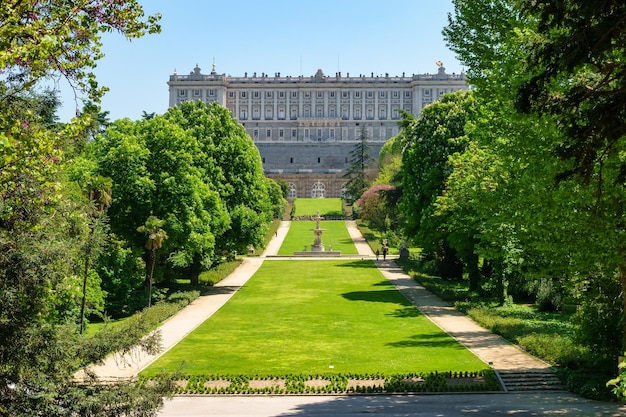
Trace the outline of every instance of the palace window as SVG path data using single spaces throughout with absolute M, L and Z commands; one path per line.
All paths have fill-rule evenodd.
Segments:
M 201 90 L 197 89 L 194 89 L 193 92 L 194 97 L 198 97 L 201 96 Z
M 404 96 L 406 98 L 411 98 L 412 95 L 410 91 L 405 91 Z
M 216 90 L 212 89 L 211 89 L 209 90 L 208 91 L 208 96 L 212 97 L 216 95 Z
M 374 95 L 373 91 L 368 91 L 367 94 L 367 98 L 373 98 L 374 96 Z
M 297 129 L 292 129 L 291 134 L 292 138 L 296 138 L 297 136 Z
M 392 96 L 394 98 L 399 98 L 399 92 L 397 91 L 393 91 Z
M 304 92 L 304 98 L 309 98 L 311 97 L 311 93 L 309 92 Z
M 291 91 L 291 96 L 292 98 L 296 98 L 298 97 L 298 93 L 297 91 L 293 91 L 292 93 Z
M 240 98 L 247 98 L 247 92 L 243 91 L 241 92 L 240 93 Z
M 271 129 L 267 129 L 266 132 L 266 136 L 267 138 L 271 138 Z
M 259 98 L 260 95 L 258 91 L 254 91 L 253 94 L 253 98 Z
M 430 96 L 431 94 L 431 89 L 425 89 L 424 92 L 424 96 Z
M 322 92 L 317 92 L 317 98 L 322 98 L 324 97 L 324 93 Z
M 333 91 L 329 92 L 330 99 L 331 98 L 335 98 L 335 93 L 336 92 Z
M 281 91 L 277 94 L 279 94 L 279 98 L 284 98 L 285 96 L 285 92 L 283 91 Z
M 343 91 L 342 94 L 342 98 L 346 99 L 349 98 L 349 92 L 345 91 Z
M 273 95 L 272 92 L 268 91 L 267 93 L 266 91 L 266 98 L 272 98 Z
M 234 98 L 235 96 L 235 92 L 233 91 L 229 91 L 228 93 L 228 97 L 230 98 Z
M 279 131 L 279 138 L 283 138 L 284 136 L 284 131 L 285 130 L 281 129 Z
M 356 98 L 360 98 L 361 96 L 361 95 L 360 91 L 355 91 L 354 93 L 354 97 Z
M 186 90 L 179 90 L 179 96 L 185 96 L 186 94 Z
M 385 98 L 386 96 L 386 92 L 384 91 L 380 91 L 379 93 L 379 97 L 381 98 Z

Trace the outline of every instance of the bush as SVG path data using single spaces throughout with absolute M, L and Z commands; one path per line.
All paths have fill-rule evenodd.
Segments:
M 243 261 L 240 257 L 231 261 L 221 263 L 217 265 L 213 268 L 207 271 L 202 272 L 199 276 L 199 283 L 210 286 L 214 285 L 232 273 Z

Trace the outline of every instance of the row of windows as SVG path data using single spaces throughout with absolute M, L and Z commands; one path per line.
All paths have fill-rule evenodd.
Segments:
M 202 91 L 204 90 L 198 89 L 193 89 L 191 94 L 195 97 L 201 97 L 202 95 Z M 208 98 L 209 97 L 215 97 L 216 95 L 216 91 L 218 90 L 212 89 L 208 89 L 210 90 L 206 90 Z M 187 95 L 187 90 L 179 90 L 178 95 L 182 97 Z
M 239 91 L 239 98 L 261 98 L 263 92 L 259 91 L 254 91 L 250 92 L 246 91 Z M 334 91 L 323 92 L 325 91 L 318 91 L 313 96 L 319 99 L 323 99 L 327 96 L 332 99 L 337 97 L 337 93 Z M 361 91 L 352 91 L 352 98 L 361 98 L 364 96 L 368 98 L 375 98 L 375 91 L 366 91 L 363 96 Z M 350 91 L 341 91 L 341 98 L 350 99 Z M 378 91 L 378 98 L 387 98 L 388 91 Z M 306 91 L 301 94 L 305 99 L 312 98 L 312 92 Z M 265 97 L 270 99 L 274 97 L 274 91 L 265 91 Z M 290 91 L 290 98 L 299 98 L 299 91 Z M 400 91 L 391 91 L 391 98 L 400 98 Z M 404 91 L 404 98 L 412 98 L 412 91 Z M 285 98 L 287 94 L 283 91 L 279 91 L 277 95 L 278 98 Z M 236 92 L 234 91 L 228 91 L 228 98 L 235 98 Z M 430 90 L 424 90 L 426 95 L 430 95 Z
M 353 119 L 361 119 L 365 115 L 366 119 L 374 120 L 375 113 L 379 119 L 387 119 L 388 115 L 387 106 L 379 106 L 377 114 L 373 105 L 368 105 L 364 113 L 359 105 L 353 108 Z M 304 118 L 312 118 L 310 117 L 322 118 L 326 117 L 331 118 L 337 118 L 337 112 L 335 107 L 330 107 L 326 115 L 323 106 L 317 106 L 314 113 L 311 107 L 305 106 L 302 113 Z M 239 120 L 248 120 L 249 112 L 247 106 L 239 108 Z M 261 107 L 253 107 L 251 118 L 254 120 L 260 120 L 261 116 Z M 265 120 L 274 120 L 274 115 L 273 107 L 265 107 Z M 291 107 L 289 115 L 290 119 L 297 120 L 300 114 L 298 107 Z M 391 119 L 400 119 L 399 109 L 400 111 L 400 106 L 394 106 L 391 110 Z M 287 116 L 285 108 L 279 107 L 277 114 L 277 120 L 285 120 Z M 349 107 L 341 107 L 341 118 L 345 120 L 349 119 Z M 411 106 L 406 105 L 405 111 L 411 112 Z
M 312 138 L 314 139 L 321 140 L 324 136 L 325 132 L 328 138 L 332 140 L 336 138 L 336 130 L 333 128 L 322 129 L 322 128 L 313 129 L 305 128 L 303 131 L 304 139 L 308 140 Z M 278 129 L 278 138 L 281 139 L 287 137 L 286 135 L 290 134 L 291 139 L 294 140 L 298 137 L 298 129 Z M 382 127 L 374 133 L 373 128 L 369 128 L 368 130 L 370 137 L 375 133 L 379 133 L 379 137 L 390 137 L 392 132 L 386 127 Z M 252 133 L 253 139 L 258 140 L 263 131 L 262 129 L 253 129 Z M 269 139 L 272 138 L 273 130 L 271 129 L 265 129 L 265 138 Z M 358 137 L 360 133 L 360 128 L 354 128 L 354 137 Z M 344 130 L 344 135 L 347 135 L 347 131 Z
M 327 92 L 329 98 L 336 98 L 336 92 L 332 91 L 326 92 L 320 91 L 315 93 L 315 97 L 319 99 L 324 99 Z M 202 89 L 193 89 L 191 94 L 195 97 L 202 97 Z M 205 91 L 208 97 L 215 97 L 217 92 L 215 89 L 210 89 Z M 372 100 L 375 96 L 375 91 L 366 91 L 364 96 Z M 251 91 L 251 98 L 261 98 L 261 91 Z M 361 91 L 352 91 L 352 98 L 362 98 Z M 274 96 L 274 91 L 265 91 L 265 98 L 272 99 Z M 248 98 L 248 91 L 239 91 L 239 98 Z M 387 91 L 378 91 L 378 98 L 387 98 Z M 391 98 L 400 98 L 400 92 L 398 91 L 391 91 Z M 431 96 L 432 92 L 432 89 L 423 89 L 423 96 Z M 346 99 L 350 97 L 350 92 L 346 91 L 341 92 L 341 97 Z M 187 95 L 187 90 L 182 89 L 178 91 L 178 95 L 182 97 Z M 412 98 L 412 92 L 410 91 L 404 91 L 404 98 Z M 287 92 L 279 91 L 277 95 L 278 98 L 285 98 Z M 293 98 L 299 98 L 299 91 L 292 91 L 290 95 Z M 228 91 L 228 98 L 235 98 L 235 91 Z M 311 98 L 311 92 L 303 92 L 303 98 Z M 438 90 L 439 96 L 442 96 L 447 90 Z

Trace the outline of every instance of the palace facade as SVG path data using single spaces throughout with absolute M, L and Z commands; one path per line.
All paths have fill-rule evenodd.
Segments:
M 191 100 L 201 100 L 208 104 L 216 101 L 230 110 L 233 115 L 245 128 L 259 150 L 266 176 L 281 179 L 290 184 L 290 197 L 341 197 L 346 181 L 342 176 L 350 164 L 349 155 L 365 127 L 372 150 L 371 157 L 376 157 L 384 143 L 399 132 L 398 122 L 401 118 L 401 109 L 418 117 L 424 107 L 442 97 L 445 93 L 468 89 L 464 74 L 447 74 L 440 64 L 436 74 L 390 76 L 389 74 L 352 76 L 339 73 L 329 77 L 319 70 L 311 77 L 245 73 L 242 78 L 216 73 L 215 63 L 210 74 L 203 74 L 197 65 L 189 75 L 172 74 L 169 78 L 169 107 Z

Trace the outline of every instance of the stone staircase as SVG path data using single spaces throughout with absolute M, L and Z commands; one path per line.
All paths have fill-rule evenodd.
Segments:
M 563 386 L 552 369 L 547 368 L 545 369 L 519 370 L 514 370 L 498 371 L 501 380 L 507 391 L 512 392 L 535 391 L 562 391 L 566 389 Z

